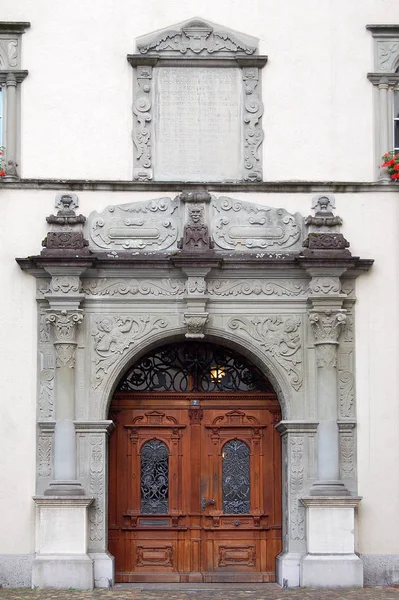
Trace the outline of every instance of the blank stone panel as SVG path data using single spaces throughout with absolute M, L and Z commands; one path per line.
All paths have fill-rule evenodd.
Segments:
M 154 176 L 155 180 L 178 181 L 209 181 L 240 180 L 242 171 L 242 74 L 241 69 L 233 67 L 178 67 L 162 67 L 154 69 L 155 91 L 155 102 L 154 137 L 155 141 Z

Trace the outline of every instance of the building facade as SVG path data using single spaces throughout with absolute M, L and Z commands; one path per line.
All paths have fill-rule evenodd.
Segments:
M 1 126 L 3 161 L 0 189 L 3 209 L 3 402 L 2 406 L 0 580 L 1 585 L 78 588 L 107 587 L 118 581 L 212 582 L 235 581 L 277 582 L 288 587 L 358 586 L 398 583 L 399 557 L 396 540 L 398 490 L 397 327 L 397 187 L 380 158 L 399 146 L 399 10 L 382 0 L 341 6 L 256 3 L 250 10 L 237 3 L 170 3 L 167 8 L 155 1 L 141 11 L 127 3 L 101 2 L 102 10 L 79 4 L 55 8 L 20 0 L 3 11 L 0 33 Z

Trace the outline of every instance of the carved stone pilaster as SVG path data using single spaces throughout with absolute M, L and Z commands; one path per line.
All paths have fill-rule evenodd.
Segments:
M 283 482 L 283 551 L 277 558 L 277 579 L 280 585 L 284 585 L 284 579 L 288 587 L 299 586 L 299 561 L 306 551 L 306 526 L 305 511 L 300 499 L 308 492 L 312 471 L 313 451 L 314 453 L 313 442 L 317 426 L 317 422 L 305 421 L 282 421 L 275 427 L 282 437 Z
M 73 421 L 75 417 L 75 361 L 77 328 L 83 319 L 82 311 L 77 309 L 72 311 L 64 310 L 50 310 L 46 313 L 46 322 L 51 325 L 56 359 L 55 382 L 55 410 L 56 422 L 54 434 L 54 479 L 45 491 L 45 495 L 57 496 L 62 495 L 83 495 L 83 490 L 76 477 L 76 446 L 75 429 Z
M 315 341 L 317 368 L 317 408 L 319 423 L 317 437 L 317 479 L 314 483 L 311 491 L 311 495 L 325 495 L 334 496 L 349 495 L 348 491 L 340 479 L 340 437 L 337 423 L 338 413 L 338 399 L 339 395 L 337 361 L 338 340 L 346 324 L 347 319 L 345 310 L 338 308 L 327 310 L 309 310 L 309 322 L 314 335 Z
M 148 181 L 152 179 L 152 152 L 151 147 L 152 127 L 151 123 L 152 119 L 151 111 L 152 107 L 151 86 L 152 82 L 152 66 L 148 65 L 137 66 L 136 89 L 136 99 L 134 104 L 133 111 L 135 118 L 135 123 L 133 140 L 135 145 L 134 170 L 134 179 L 140 181 Z
M 263 114 L 263 105 L 260 94 L 259 85 L 259 68 L 255 67 L 246 67 L 242 71 L 245 98 L 244 105 L 244 166 L 245 168 L 244 181 L 262 181 L 262 162 L 259 150 L 264 138 L 264 133 L 261 124 L 261 118 Z

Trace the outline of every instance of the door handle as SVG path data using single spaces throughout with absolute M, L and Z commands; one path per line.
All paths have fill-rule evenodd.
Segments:
M 202 509 L 203 511 L 209 505 L 213 505 L 215 504 L 215 500 L 213 499 L 211 499 L 207 501 L 206 502 L 205 497 L 202 497 L 201 503 Z

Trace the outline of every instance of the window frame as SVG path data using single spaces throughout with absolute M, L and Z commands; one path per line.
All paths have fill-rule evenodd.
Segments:
M 378 179 L 387 181 L 391 180 L 386 170 L 380 166 L 382 162 L 382 156 L 386 153 L 394 150 L 394 94 L 399 92 L 399 25 L 367 25 L 366 29 L 371 32 L 374 44 L 374 71 L 367 74 L 367 77 L 374 87 L 375 120 L 375 166 Z
M 0 110 L 2 117 L 2 125 L 0 145 L 5 147 L 5 175 L 2 181 L 13 181 L 19 179 L 18 169 L 21 151 L 21 83 L 28 74 L 28 70 L 21 70 L 21 63 L 22 36 L 30 26 L 30 22 L 8 22 L 0 21 L 0 85 L 2 92 L 0 100 Z

